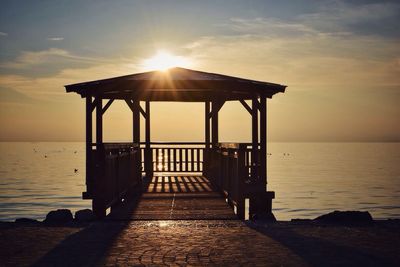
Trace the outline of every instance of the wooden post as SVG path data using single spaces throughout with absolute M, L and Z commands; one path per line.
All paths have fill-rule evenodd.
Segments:
M 213 100 L 212 103 L 212 146 L 214 150 L 217 146 L 219 142 L 218 133 L 218 108 L 219 110 L 218 102 L 215 100 Z
M 137 100 L 133 100 L 133 108 L 132 112 L 133 118 L 133 142 L 135 143 L 139 143 L 140 145 L 140 106 L 139 108 L 140 102 Z
M 252 177 L 253 181 L 257 180 L 258 172 L 257 173 L 258 167 L 258 101 L 255 97 L 252 101 Z
M 132 103 L 131 107 L 133 120 L 132 127 L 133 125 L 133 143 L 138 144 L 139 148 L 140 146 L 140 104 L 139 100 L 134 100 L 130 103 Z M 142 164 L 141 155 L 140 153 L 136 159 L 134 159 L 137 161 L 133 163 L 137 179 L 138 179 L 139 183 L 141 183 L 142 179 Z
M 262 96 L 260 100 L 260 174 L 261 182 L 266 188 L 267 180 L 267 119 L 266 102 L 266 98 Z
M 102 108 L 102 100 L 100 97 L 96 97 L 96 138 L 96 145 L 99 147 L 101 147 L 103 142 L 103 128 L 102 113 L 103 115 Z
M 210 119 L 209 115 L 210 111 L 210 101 L 206 101 L 205 104 L 205 147 L 203 157 L 203 174 L 204 176 L 208 176 L 210 174 L 209 170 L 211 154 L 210 156 Z
M 92 149 L 92 100 L 92 96 L 87 96 L 86 99 L 86 182 L 87 190 L 86 194 L 88 194 L 88 198 L 93 192 L 93 171 L 92 166 L 93 168 Z M 82 197 L 85 198 L 85 192 Z
M 151 144 L 150 119 L 150 101 L 146 101 L 145 104 L 145 110 L 146 114 L 145 123 L 145 156 L 144 154 L 145 160 L 145 168 L 146 176 L 150 179 L 152 178 L 153 174 L 152 153 L 151 146 L 150 142 Z
M 209 149 L 210 147 L 210 120 L 209 116 L 210 108 L 210 103 L 211 102 L 207 101 L 205 103 L 205 145 L 206 149 Z
M 95 175 L 96 183 L 96 191 L 93 200 L 92 204 L 94 213 L 98 218 L 102 218 L 106 216 L 106 209 L 104 197 L 105 191 L 104 193 L 105 188 L 104 179 L 104 167 L 105 169 L 103 142 L 103 125 L 102 116 L 103 112 L 102 105 L 102 98 L 98 96 L 95 100 L 96 110 L 96 159 L 97 163 Z

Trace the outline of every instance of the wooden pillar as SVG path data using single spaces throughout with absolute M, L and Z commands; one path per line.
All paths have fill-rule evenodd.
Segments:
M 103 112 L 102 107 L 102 98 L 97 96 L 95 100 L 96 110 L 96 167 L 95 176 L 96 182 L 96 191 L 93 200 L 92 204 L 94 213 L 98 218 L 102 218 L 106 216 L 106 209 L 104 197 L 105 184 L 104 183 L 104 159 L 103 134 L 103 123 L 102 116 Z
M 140 145 L 140 106 L 139 108 L 140 102 L 137 100 L 133 100 L 133 108 L 132 112 L 133 118 L 133 142 L 135 143 L 139 143 Z
M 100 97 L 96 97 L 96 138 L 96 144 L 97 146 L 101 146 L 103 142 L 103 126 L 102 113 L 103 115 L 102 108 L 102 100 Z
M 205 148 L 203 156 L 203 175 L 206 176 L 210 176 L 210 162 L 211 158 L 210 143 L 210 119 L 209 115 L 210 111 L 210 101 L 206 101 L 205 104 Z
M 252 101 L 252 166 L 252 178 L 258 180 L 257 178 L 258 174 L 258 125 L 258 101 L 255 97 Z
M 92 104 L 92 96 L 87 96 L 86 99 L 86 178 L 87 194 L 91 195 L 93 190 L 93 172 L 92 168 L 93 164 L 92 163 L 92 141 L 93 143 L 92 136 Z
M 207 101 L 205 103 L 205 145 L 206 149 L 209 149 L 210 147 L 210 120 L 209 116 L 210 110 L 210 103 L 211 102 Z
M 219 106 L 217 101 L 213 100 L 212 103 L 212 139 L 211 137 L 212 145 L 213 149 L 214 147 L 215 149 L 219 142 L 218 133 L 218 114 Z
M 152 154 L 151 145 L 151 140 L 150 113 L 150 101 L 146 101 L 145 104 L 145 111 L 146 115 L 145 122 L 145 156 L 144 154 L 145 160 L 145 167 L 146 177 L 151 178 L 153 174 Z
M 266 102 L 266 98 L 262 96 L 260 100 L 260 177 L 263 184 L 266 185 L 267 183 L 267 117 Z

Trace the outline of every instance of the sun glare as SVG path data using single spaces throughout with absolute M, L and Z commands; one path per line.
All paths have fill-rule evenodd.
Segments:
M 155 70 L 160 70 L 164 71 L 174 67 L 188 67 L 189 63 L 189 60 L 181 56 L 176 56 L 164 51 L 158 51 L 157 54 L 150 58 L 144 61 L 144 65 L 146 69 Z

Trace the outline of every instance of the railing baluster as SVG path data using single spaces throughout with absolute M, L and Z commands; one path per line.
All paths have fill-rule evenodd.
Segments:
M 188 157 L 189 158 L 188 148 L 185 148 L 185 171 L 188 171 L 189 161 Z
M 196 148 L 192 148 L 191 151 L 191 171 L 194 172 L 194 161 L 195 163 L 194 154 L 194 149 Z
M 167 160 L 168 164 L 167 162 L 167 167 L 166 171 L 171 171 L 171 161 L 170 152 L 170 148 L 168 148 L 167 151 Z
M 177 171 L 176 167 L 177 163 L 176 154 L 176 148 L 173 148 L 173 171 L 175 172 Z
M 180 148 L 179 149 L 179 171 L 183 172 L 181 171 L 183 171 L 183 167 L 181 166 L 183 166 L 182 151 L 184 149 Z
M 202 149 L 198 148 L 196 149 L 197 155 L 197 159 L 196 159 L 197 161 L 196 164 L 197 162 L 196 167 L 196 171 L 199 172 L 200 170 L 200 150 Z

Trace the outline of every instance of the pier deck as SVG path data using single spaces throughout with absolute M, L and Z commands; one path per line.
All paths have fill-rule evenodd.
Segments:
M 194 220 L 198 219 L 207 220 L 227 220 L 238 219 L 232 209 L 227 203 L 224 197 L 217 191 L 206 177 L 199 175 L 186 175 L 180 174 L 178 175 L 170 175 L 154 176 L 150 181 L 145 181 L 144 186 L 143 194 L 132 202 L 126 205 L 122 205 L 113 210 L 110 218 L 114 220 Z

